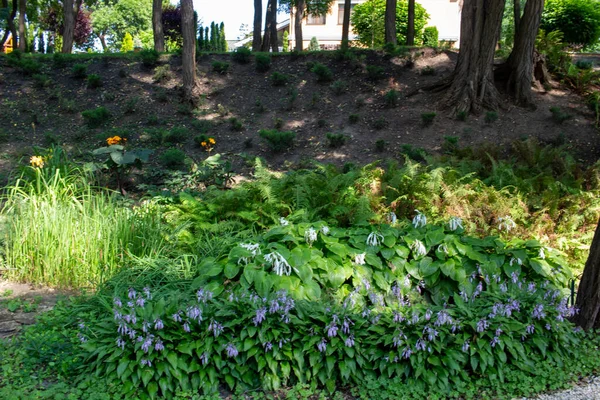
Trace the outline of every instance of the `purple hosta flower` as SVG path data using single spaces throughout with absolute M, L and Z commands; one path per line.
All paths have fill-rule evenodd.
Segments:
M 265 352 L 271 351 L 273 347 L 272 343 L 269 341 L 265 343 L 263 343 L 263 349 L 264 347 Z
M 403 342 L 404 338 L 402 333 L 399 334 L 393 337 L 393 344 L 395 348 L 398 348 Z
M 181 314 L 182 316 L 182 311 L 178 311 L 178 312 L 174 314 L 171 316 L 174 321 L 176 322 L 180 322 L 182 321 Z
M 283 340 L 279 340 L 278 345 L 278 347 L 281 349 L 282 348 L 284 344 L 288 343 L 291 340 L 289 339 L 281 339 Z
M 424 256 L 427 254 L 427 250 L 423 243 L 419 240 L 415 240 L 410 246 L 413 252 L 415 257 L 419 257 Z
M 121 308 L 122 306 L 122 302 L 120 298 L 119 297 L 115 297 L 113 300 L 113 303 L 115 307 Z
M 145 333 L 147 333 L 151 326 L 151 324 L 149 322 L 145 321 L 142 324 L 142 331 Z
M 117 332 L 122 335 L 126 335 L 127 334 L 129 329 L 128 329 L 127 325 L 123 322 L 120 322 L 118 327 Z
M 391 291 L 394 297 L 399 298 L 400 298 L 404 295 L 402 295 L 400 286 L 396 284 L 394 284 L 391 289 Z
M 162 320 L 160 319 L 155 319 L 154 324 L 154 329 L 156 330 L 160 330 L 164 328 L 164 324 Z
M 535 326 L 532 324 L 531 324 L 527 326 L 526 329 L 527 334 L 533 334 L 535 330 Z
M 573 328 L 573 332 L 578 333 L 583 331 L 584 330 L 580 327 L 578 326 Z
M 264 256 L 265 260 L 273 266 L 273 270 L 278 276 L 288 275 L 288 277 L 291 273 L 291 267 L 287 261 L 280 253 L 274 251 Z
M 376 314 L 378 315 L 374 315 L 371 319 L 371 324 L 375 325 L 378 324 L 378 323 L 382 316 L 382 314 Z
M 491 347 L 495 347 L 496 345 L 500 343 L 500 340 L 498 336 L 495 336 L 491 341 L 490 343 Z
M 136 337 L 137 333 L 134 329 L 130 329 L 129 328 L 128 333 L 129 338 L 133 340 Z
M 407 288 L 411 288 L 411 281 L 409 275 L 406 275 L 403 280 L 402 285 Z
M 469 277 L 469 282 L 473 283 L 472 282 L 477 278 L 477 273 L 473 272 Z
M 189 319 L 194 320 L 196 320 L 198 323 L 202 321 L 202 313 L 200 309 L 196 306 L 189 306 L 186 311 L 186 315 Z
M 349 334 L 351 325 L 354 325 L 353 321 L 349 318 L 345 316 L 342 325 L 342 332 L 345 334 Z
M 508 290 L 507 284 L 504 282 L 499 285 L 499 288 L 502 293 L 506 293 Z
M 79 339 L 81 343 L 86 343 L 88 339 L 82 334 L 79 332 L 77 333 L 78 339 Z
M 145 304 L 145 299 L 143 297 L 139 296 L 136 300 L 136 305 L 143 308 Z
M 280 217 L 279 221 L 281 226 L 285 226 L 284 227 L 289 225 L 289 221 L 283 217 Z
M 317 348 L 319 352 L 325 352 L 327 348 L 327 342 L 325 338 L 321 338 L 323 339 L 317 344 Z
M 163 342 L 159 339 L 157 339 L 155 343 L 154 349 L 159 352 L 164 350 L 164 346 Z
M 492 311 L 489 315 L 488 313 L 488 318 L 492 319 L 496 317 L 498 313 L 501 313 L 502 314 L 504 310 L 504 305 L 501 303 L 495 303 L 493 307 L 492 306 Z
M 123 316 L 117 309 L 113 310 L 114 318 L 115 321 L 120 321 L 123 317 Z
M 464 301 L 468 301 L 468 294 L 464 291 L 460 291 L 459 296 L 460 294 L 460 296 L 463 300 Z
M 451 332 L 453 333 L 457 333 L 455 332 L 461 329 L 461 326 L 457 324 L 453 324 L 451 328 Z
M 518 300 L 516 300 L 512 299 L 514 300 L 509 300 L 508 304 L 505 308 L 505 316 L 509 317 L 513 311 L 518 312 L 520 311 L 520 304 Z
M 377 232 L 371 232 L 368 236 L 366 242 L 367 246 L 377 247 L 378 246 L 382 243 L 384 239 L 383 235 Z
M 499 225 L 498 228 L 500 230 L 505 230 L 509 233 L 512 229 L 516 228 L 516 224 L 511 217 L 507 215 L 507 216 L 502 217 L 498 218 Z
M 132 308 L 134 307 L 134 302 L 130 301 L 127 302 L 127 307 Z
M 475 298 L 480 295 L 483 291 L 483 286 L 482 282 L 479 282 L 474 291 L 472 297 Z
M 428 321 L 430 320 L 432 315 L 432 311 L 429 309 L 428 309 L 425 314 L 425 320 Z
M 551 330 L 552 328 L 551 324 L 547 323 L 545 326 L 545 327 L 547 330 Z
M 534 307 L 534 308 L 531 315 L 532 315 L 532 317 L 537 319 L 539 320 L 545 317 L 546 315 L 547 314 L 543 311 L 544 307 L 542 304 L 539 304 Z
M 145 296 L 147 300 L 151 300 L 152 298 L 152 296 L 149 288 L 148 287 L 144 287 L 143 290 Z
M 404 316 L 399 312 L 398 311 L 394 311 L 393 316 L 393 322 L 396 323 L 400 323 L 405 320 Z
M 144 340 L 145 339 L 141 336 L 139 336 L 136 338 L 136 342 L 143 342 Z
M 185 321 L 183 325 L 183 329 L 184 331 L 189 333 L 191 330 L 190 326 L 188 321 Z
M 413 324 L 415 324 L 419 323 L 420 319 L 419 315 L 417 313 L 413 313 L 411 320 L 412 325 Z
M 558 305 L 556 308 L 559 314 L 558 314 L 557 318 L 560 322 L 564 321 L 565 317 L 569 318 L 574 316 L 577 312 L 577 309 L 574 307 L 568 307 L 567 304 L 567 299 L 563 299 Z
M 228 343 L 225 350 L 228 357 L 233 358 L 237 356 L 238 356 L 239 352 L 235 345 L 231 343 Z
M 135 290 L 133 288 L 129 288 L 128 294 L 128 298 L 131 300 L 133 300 L 135 299 L 137 294 Z
M 534 293 L 536 291 L 536 287 L 535 283 L 531 282 L 528 284 L 527 291 L 530 293 Z
M 497 328 L 495 332 L 495 336 L 500 336 L 503 332 L 504 331 L 500 328 Z
M 517 283 L 519 280 L 519 275 L 515 272 L 517 271 L 513 271 L 511 274 L 511 279 L 513 283 Z
M 311 227 L 305 231 L 304 236 L 306 243 L 310 246 L 317 240 L 318 236 L 318 234 L 316 230 L 312 227 Z
M 425 351 L 427 348 L 427 346 L 424 340 L 420 339 L 418 339 L 415 345 L 415 351 Z
M 482 319 L 477 323 L 477 329 L 476 327 L 477 332 L 484 332 L 489 326 L 488 320 Z
M 223 331 L 224 329 L 222 325 L 216 321 L 215 320 L 211 320 L 210 325 L 209 323 L 208 331 L 212 332 L 214 336 L 214 337 L 218 337 Z
M 203 352 L 201 356 L 200 357 L 201 364 L 204 366 L 208 363 L 209 359 L 209 354 L 207 352 Z
M 359 253 L 361 254 L 356 254 L 354 260 L 355 264 L 360 265 L 365 265 L 365 259 L 366 253 Z
M 381 294 L 378 294 L 370 291 L 368 295 L 370 300 L 374 305 L 384 306 L 385 304 L 383 297 Z
M 154 336 L 150 335 L 146 337 L 143 342 L 141 348 L 145 353 L 147 353 L 152 345 L 153 341 L 153 337 Z
M 423 227 L 427 224 L 427 219 L 425 215 L 418 210 L 415 210 L 417 213 L 413 219 L 412 222 L 413 226 L 418 229 L 418 228 Z
M 432 341 L 438 336 L 439 332 L 433 328 L 429 327 L 431 326 L 426 326 L 423 331 L 424 332 L 422 333 L 427 335 L 427 339 L 428 341 Z
M 352 334 L 345 339 L 344 343 L 346 347 L 354 347 L 355 344 L 354 335 Z
M 422 293 L 422 289 L 426 287 L 425 282 L 422 280 L 418 283 L 416 288 L 418 293 L 420 294 Z
M 445 310 L 440 310 L 442 311 L 438 312 L 436 320 L 434 324 L 436 326 L 441 326 L 445 324 L 452 324 L 453 322 L 452 318 L 449 313 Z
M 488 286 L 491 283 L 490 276 L 487 274 L 484 275 L 484 280 Z
M 254 316 L 253 321 L 253 322 L 255 326 L 257 326 L 261 324 L 266 318 L 267 311 L 266 307 L 262 307 L 256 310 L 255 318 Z
M 462 346 L 462 350 L 463 352 L 467 352 L 469 350 L 470 346 L 470 340 L 468 339 L 466 340 L 465 341 Z
M 402 358 L 407 359 L 411 357 L 412 351 L 410 347 L 408 346 L 406 347 L 405 347 L 402 353 Z
M 116 341 L 116 346 L 120 348 L 122 349 L 120 350 L 124 350 L 126 343 L 120 336 Z
M 213 294 L 211 291 L 200 288 L 197 292 L 196 294 L 198 303 L 206 303 L 212 299 L 213 298 Z
M 140 362 L 141 366 L 145 366 L 150 367 L 152 366 L 152 362 L 150 360 L 146 359 L 141 359 Z

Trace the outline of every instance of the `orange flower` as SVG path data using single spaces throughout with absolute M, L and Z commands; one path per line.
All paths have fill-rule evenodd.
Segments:
M 127 140 L 118 136 L 113 136 L 115 137 L 111 137 L 106 140 L 108 145 L 116 145 L 122 142 L 124 142 Z
M 203 141 L 202 143 L 201 141 L 201 146 L 204 147 L 208 146 L 207 145 L 207 142 Z
M 209 140 L 210 144 L 214 145 L 216 143 L 215 139 L 211 137 L 210 139 L 209 137 Z

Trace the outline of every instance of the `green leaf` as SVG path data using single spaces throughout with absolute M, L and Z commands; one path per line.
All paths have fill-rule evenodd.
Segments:
M 530 259 L 529 261 L 531 266 L 535 272 L 536 272 L 540 275 L 546 277 L 551 277 L 552 275 L 552 270 L 549 264 L 545 260 L 536 258 L 534 259 Z
M 193 350 L 196 347 L 194 342 L 182 342 L 184 343 L 180 343 L 177 347 L 177 351 L 181 353 L 187 354 L 191 356 L 193 356 Z
M 391 235 L 385 235 L 384 237 L 383 244 L 386 246 L 391 248 L 392 247 L 396 244 L 396 237 L 390 234 Z
M 94 155 L 99 155 L 110 154 L 117 151 L 122 151 L 124 150 L 124 146 L 120 145 L 111 145 L 111 146 L 99 148 L 92 151 L 93 156 Z
M 240 267 L 234 264 L 230 263 L 227 263 L 224 269 L 224 274 L 228 279 L 232 279 L 236 277 L 240 271 Z
M 158 391 L 158 386 L 156 382 L 150 382 L 147 387 L 148 394 L 150 395 L 151 399 L 155 399 L 157 395 Z
M 435 273 L 439 270 L 439 265 L 436 263 L 434 263 L 431 257 L 426 256 L 419 261 L 419 270 L 422 276 L 425 277 L 432 275 Z
M 297 273 L 300 278 L 303 282 L 307 284 L 311 282 L 313 277 L 313 272 L 309 265 L 307 264 L 303 264 L 295 267 Z
M 326 243 L 326 248 L 333 253 L 343 258 L 347 257 L 348 255 L 348 251 L 347 246 L 344 245 L 339 243 L 328 243 L 327 245 Z
M 171 351 L 170 350 L 167 354 L 167 359 L 168 361 L 174 369 L 177 369 L 178 367 L 178 357 L 176 353 Z
M 127 152 L 126 153 L 120 152 L 113 152 L 109 154 L 111 158 L 117 165 L 127 165 L 132 164 L 136 161 L 137 157 L 135 153 Z
M 148 383 L 152 378 L 154 374 L 154 373 L 151 369 L 147 368 L 145 368 L 142 372 L 142 381 L 144 385 L 144 386 L 148 386 Z
M 345 282 L 346 278 L 344 269 L 342 267 L 338 267 L 334 269 L 329 271 L 327 275 L 329 281 L 332 287 L 337 288 L 339 287 Z
M 243 274 L 247 282 L 251 285 L 254 281 L 257 274 L 257 270 L 255 266 L 251 264 L 250 265 L 246 265 L 244 268 Z
M 365 258 L 366 264 L 370 265 L 379 269 L 381 269 L 383 266 L 381 259 L 375 254 L 368 252 L 367 251 Z
M 120 378 L 122 376 L 129 364 L 129 360 L 125 359 L 122 359 L 119 363 L 118 367 L 117 368 L 117 376 Z
M 419 262 L 417 261 L 410 261 L 412 262 L 408 262 L 405 266 L 405 268 L 408 273 L 409 274 L 416 279 L 420 280 L 424 277 L 421 274 L 419 267 Z

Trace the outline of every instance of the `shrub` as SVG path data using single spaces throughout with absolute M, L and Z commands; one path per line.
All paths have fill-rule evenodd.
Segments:
M 425 27 L 423 31 L 423 46 L 428 47 L 434 47 L 434 48 L 438 47 L 439 43 L 438 36 L 439 38 L 439 33 L 437 27 L 433 26 L 431 27 Z
M 274 126 L 277 130 L 281 129 L 284 125 L 284 123 L 283 119 L 279 118 L 276 118 L 274 122 Z
M 52 57 L 53 63 L 54 68 L 62 68 L 66 66 L 67 62 L 66 56 L 64 54 L 60 53 L 54 53 Z
M 216 72 L 220 74 L 226 74 L 228 71 L 230 64 L 226 62 L 216 61 L 215 60 L 212 64 L 212 68 L 214 72 Z
M 137 110 L 137 106 L 140 99 L 138 96 L 135 96 L 129 99 L 124 103 L 123 110 L 125 114 L 132 114 Z
M 485 120 L 485 122 L 489 124 L 494 122 L 498 120 L 498 116 L 497 112 L 493 111 L 489 111 L 487 112 L 486 112 L 484 120 Z
M 164 138 L 164 142 L 173 143 L 182 143 L 186 141 L 190 137 L 190 133 L 188 129 L 184 127 L 173 127 Z
M 34 74 L 32 77 L 34 82 L 34 86 L 38 88 L 44 88 L 50 86 L 51 82 L 51 80 L 47 75 L 43 74 Z
M 243 46 L 239 47 L 231 53 L 232 60 L 240 64 L 246 64 L 250 63 L 251 55 L 251 50 L 246 47 Z
M 390 89 L 384 96 L 384 100 L 387 107 L 391 108 L 397 106 L 399 102 L 399 96 L 398 92 L 394 89 Z
M 162 103 L 164 103 L 168 102 L 169 97 L 168 94 L 167 90 L 166 90 L 163 88 L 158 88 L 155 92 L 155 96 L 156 100 Z
M 323 64 L 316 62 L 310 71 L 317 75 L 317 81 L 322 82 L 328 82 L 332 80 L 333 78 L 333 74 L 331 70 L 326 66 Z
M 576 67 L 581 70 L 590 70 L 593 68 L 594 64 L 592 61 L 586 60 L 577 60 L 575 64 Z
M 410 144 L 406 144 L 401 147 L 400 153 L 417 162 L 422 162 L 426 161 L 427 152 L 425 149 L 418 147 L 414 147 Z
M 102 86 L 102 80 L 100 76 L 96 74 L 89 74 L 87 78 L 87 87 L 91 89 L 93 89 L 98 88 Z
M 321 128 L 325 127 L 326 125 L 327 127 L 327 120 L 323 119 L 319 119 L 317 122 L 317 126 Z
M 271 78 L 271 79 L 273 86 L 284 86 L 288 84 L 289 80 L 289 76 L 283 73 L 281 73 L 276 71 L 272 73 Z
M 350 114 L 349 117 L 349 121 L 351 124 L 355 124 L 359 122 L 360 120 L 360 116 L 357 114 Z
M 72 68 L 72 73 L 73 77 L 79 79 L 83 79 L 87 77 L 87 65 L 83 64 L 75 64 Z
M 374 65 L 367 65 L 366 67 L 367 75 L 369 80 L 376 81 L 381 79 L 385 77 L 385 69 L 382 67 Z
M 428 126 L 432 124 L 437 114 L 434 112 L 426 112 L 421 114 L 421 119 L 423 123 L 424 126 Z
M 468 116 L 468 112 L 466 111 L 458 111 L 456 115 L 456 119 L 463 122 L 467 120 Z
M 387 142 L 386 141 L 382 139 L 378 139 L 375 143 L 375 150 L 378 152 L 384 152 L 387 146 Z
M 188 103 L 178 104 L 176 111 L 178 114 L 186 116 L 191 116 L 193 113 L 194 107 L 190 104 Z
M 229 120 L 230 124 L 230 129 L 234 131 L 241 131 L 244 129 L 244 125 L 243 124 L 239 119 L 235 117 L 231 117 Z
M 346 82 L 342 80 L 337 80 L 331 84 L 330 87 L 334 94 L 339 96 L 346 92 L 348 86 Z
M 308 47 L 307 50 L 311 52 L 318 51 L 320 51 L 320 46 L 316 37 L 313 36 L 311 39 Z
M 194 119 L 191 123 L 192 127 L 197 131 L 200 133 L 204 134 L 208 132 L 212 127 L 213 129 L 213 124 L 211 121 L 207 120 L 200 120 Z
M 124 53 L 129 52 L 134 50 L 134 46 L 133 39 L 132 35 L 128 32 L 126 32 L 124 37 L 120 48 L 120 52 Z
M 279 131 L 275 129 L 269 130 L 263 129 L 259 131 L 259 135 L 266 140 L 269 144 L 273 151 L 278 152 L 284 151 L 291 147 L 295 138 L 296 134 L 290 131 Z
M 18 68 L 23 75 L 25 75 L 30 76 L 35 74 L 39 74 L 42 68 L 42 64 L 32 59 L 28 58 L 21 60 L 18 65 Z
M 559 31 L 563 33 L 565 42 L 587 46 L 595 44 L 600 36 L 600 7 L 597 2 L 586 0 L 546 0 L 541 22 L 541 28 L 548 32 L 555 31 Z
M 166 167 L 170 169 L 177 169 L 183 167 L 185 164 L 186 155 L 181 149 L 172 148 L 167 150 L 160 156 L 160 160 L 162 164 Z
M 110 119 L 111 115 L 109 111 L 104 107 L 96 107 L 98 108 L 87 110 L 82 112 L 82 116 L 84 119 L 87 126 L 91 128 L 95 128 L 100 126 L 106 123 Z
M 373 121 L 372 125 L 374 129 L 379 130 L 385 129 L 388 125 L 388 121 L 383 117 L 381 117 Z
M 152 49 L 143 49 L 143 50 L 139 52 L 139 56 L 143 65 L 146 67 L 150 68 L 155 66 L 158 62 L 160 55 L 156 50 Z
M 259 72 L 266 72 L 270 69 L 271 65 L 271 58 L 269 55 L 265 54 L 257 54 L 255 57 L 256 66 L 256 70 Z
M 165 82 L 170 80 L 173 78 L 173 74 L 170 69 L 170 65 L 166 64 L 166 65 L 156 67 L 154 72 L 153 79 L 154 82 Z
M 343 146 L 346 142 L 348 138 L 347 136 L 341 133 L 327 133 L 326 136 L 328 143 L 329 147 L 336 148 Z
M 432 76 L 436 74 L 436 71 L 434 67 L 430 66 L 427 66 L 420 70 L 421 75 L 426 76 Z
M 569 114 L 563 111 L 560 107 L 554 106 L 549 109 L 552 115 L 553 120 L 557 123 L 560 124 L 572 118 L 572 115 Z

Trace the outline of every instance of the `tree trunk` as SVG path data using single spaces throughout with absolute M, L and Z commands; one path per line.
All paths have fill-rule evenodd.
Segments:
M 397 44 L 396 29 L 396 14 L 397 0 L 386 0 L 385 17 L 385 43 Z M 414 0 L 409 0 L 413 2 L 414 7 Z M 350 3 L 348 0 L 346 3 Z
M 195 61 L 196 43 L 193 2 L 192 0 L 181 0 L 181 22 L 183 39 L 182 60 L 183 78 L 184 100 L 189 102 L 193 102 L 193 91 L 195 86 L 196 76 L 196 59 Z
M 344 5 L 344 11 L 342 29 L 342 40 L 341 47 L 342 51 L 347 51 L 349 46 L 349 28 L 350 24 L 351 4 L 351 0 L 345 0 Z M 386 20 L 386 30 L 387 28 L 387 19 Z M 395 3 L 396 0 L 391 0 Z M 387 29 L 386 34 L 387 36 Z M 387 18 L 387 14 L 386 17 Z
M 158 52 L 164 52 L 165 48 L 165 44 L 163 28 L 162 21 L 162 0 L 153 0 L 152 17 L 152 23 L 154 43 L 154 49 Z M 103 49 L 105 45 L 103 42 Z
M 520 23 L 521 15 L 521 9 L 520 0 L 514 0 L 514 7 L 513 11 L 514 15 L 514 35 L 515 39 L 517 37 Z
M 19 20 L 18 18 L 19 26 L 19 34 L 18 47 L 20 51 L 24 53 L 27 49 L 26 32 L 25 22 L 26 10 L 26 0 L 19 0 Z
M 457 63 L 454 72 L 446 84 L 449 88 L 443 101 L 444 105 L 452 108 L 457 112 L 469 112 L 478 113 L 484 108 L 497 109 L 499 105 L 498 100 L 498 93 L 494 85 L 493 76 L 493 62 L 496 44 L 499 36 L 504 7 L 504 0 L 464 0 L 462 11 L 460 41 L 460 50 Z
M 261 36 L 262 30 L 262 0 L 254 0 L 254 15 L 253 32 L 252 51 L 260 51 L 261 47 L 262 40 Z
M 269 52 L 271 45 L 271 24 L 272 22 L 271 9 L 270 5 L 272 0 L 267 0 L 267 5 L 264 31 L 263 38 L 261 46 L 261 51 L 265 52 Z
M 294 30 L 295 28 L 295 50 L 301 52 L 299 51 L 303 51 L 303 41 L 302 22 L 304 18 L 305 11 L 306 5 L 305 0 L 297 0 L 296 4 L 295 23 Z
M 534 107 L 532 90 L 531 88 L 534 75 L 534 59 L 535 41 L 539 27 L 544 4 L 544 0 L 528 0 L 526 4 L 523 16 L 520 20 L 519 28 L 515 37 L 514 47 L 504 67 L 508 69 L 507 91 L 514 97 L 515 103 L 524 106 Z
M 103 52 L 106 53 L 108 52 L 108 47 L 106 41 L 105 33 L 102 33 L 98 34 L 98 37 L 102 46 Z
M 63 39 L 61 53 L 70 53 L 72 52 L 74 36 L 75 20 L 75 14 L 73 8 L 73 0 L 63 0 Z
M 277 0 L 270 0 L 271 22 L 271 44 L 272 52 L 276 53 L 279 52 L 278 40 L 277 27 Z
M 586 330 L 595 329 L 600 329 L 600 221 L 595 232 L 590 251 L 578 289 L 576 303 L 576 307 L 581 311 L 571 319 L 575 324 Z
M 0 52 L 3 52 L 4 46 L 4 45 L 8 39 L 8 34 L 9 36 L 10 29 L 6 29 L 4 33 L 4 34 L 0 40 Z M 0 4 L 1 8 L 8 9 L 8 4 L 9 6 L 8 0 L 1 0 Z M 11 16 L 7 16 L 8 19 Z
M 415 42 L 415 28 L 414 24 L 415 18 L 415 0 L 408 0 L 408 12 L 407 27 L 406 44 L 409 46 L 414 46 Z

